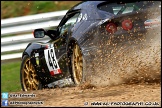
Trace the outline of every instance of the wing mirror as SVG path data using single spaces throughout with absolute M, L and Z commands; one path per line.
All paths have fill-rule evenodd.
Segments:
M 45 31 L 44 29 L 35 29 L 33 32 L 34 37 L 37 38 L 42 38 L 46 35 L 48 35 L 51 39 L 55 40 L 58 36 L 58 34 L 57 30 L 49 30 Z
M 34 37 L 37 38 L 42 38 L 46 35 L 46 31 L 43 29 L 35 29 L 33 32 Z

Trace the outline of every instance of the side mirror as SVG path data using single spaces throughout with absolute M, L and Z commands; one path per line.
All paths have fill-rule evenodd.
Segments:
M 37 38 L 42 38 L 46 35 L 46 31 L 43 29 L 35 29 L 33 32 L 34 37 Z

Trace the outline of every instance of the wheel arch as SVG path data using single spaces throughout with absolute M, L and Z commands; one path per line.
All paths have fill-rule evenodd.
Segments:
M 42 44 L 40 43 L 29 43 L 25 49 L 22 55 L 22 59 L 24 55 L 29 55 L 27 56 L 31 57 L 34 50 L 38 50 L 38 49 L 42 48 Z
M 77 39 L 74 38 L 74 37 L 72 37 L 69 39 L 68 46 L 67 46 L 67 55 L 68 55 L 68 58 L 70 62 L 69 63 L 70 65 L 69 65 L 69 71 L 71 75 L 74 74 L 72 73 L 72 65 L 71 65 L 71 55 L 73 53 L 73 47 L 74 47 L 74 44 L 77 44 L 79 47 L 80 49 L 83 57 L 84 59 L 84 56 L 81 45 L 79 44 L 79 42 L 77 41 Z M 85 75 L 87 74 L 85 72 L 86 71 L 85 65 L 86 65 L 85 61 L 84 61 L 83 74 L 84 74 L 84 76 L 83 76 L 83 83 L 85 81 Z M 73 78 L 72 78 L 73 79 Z M 74 81 L 74 80 L 73 81 Z
M 77 39 L 76 39 L 73 37 L 72 36 L 69 40 L 66 50 L 69 52 L 67 53 L 72 53 L 71 52 L 74 44 L 76 44 L 80 47 L 82 55 L 83 53 L 83 52 L 80 44 Z M 70 48 L 70 52 L 69 51 L 69 46 Z
M 28 57 L 29 55 L 29 53 L 25 52 L 23 52 L 21 59 L 25 58 L 23 57 L 27 55 Z

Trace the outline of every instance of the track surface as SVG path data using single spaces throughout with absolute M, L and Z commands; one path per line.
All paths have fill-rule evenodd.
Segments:
M 34 106 L 80 106 L 115 106 L 117 107 L 121 105 L 122 106 L 122 104 L 117 103 L 115 104 L 115 102 L 132 102 L 136 103 L 136 105 L 131 105 L 134 106 L 153 106 L 157 107 L 161 106 L 161 84 L 159 83 L 140 83 L 136 84 L 125 84 L 113 86 L 101 87 L 92 87 L 88 88 L 88 86 L 84 87 L 71 87 L 51 89 L 47 89 L 29 92 L 16 92 L 11 94 L 23 94 L 21 93 L 30 94 L 35 94 L 35 97 L 31 98 L 9 98 L 9 101 L 42 101 L 44 102 L 43 105 L 31 105 Z M 102 105 L 92 105 L 93 101 L 94 102 L 102 103 Z M 103 103 L 109 102 L 109 105 L 103 105 Z M 124 106 L 126 107 L 130 105 L 123 105 Z M 24 105 L 27 106 L 32 106 L 30 105 Z M 110 103 L 113 102 L 114 102 L 114 103 Z M 152 105 L 155 104 L 157 105 Z M 15 105 L 18 106 L 20 105 Z M 88 105 L 87 103 L 88 101 Z

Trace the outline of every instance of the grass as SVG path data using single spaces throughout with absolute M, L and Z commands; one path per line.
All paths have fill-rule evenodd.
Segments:
M 16 17 L 20 17 L 21 16 L 37 14 L 41 13 L 57 11 L 62 10 L 67 10 L 69 9 L 80 2 L 82 1 L 1 1 L 1 19 Z
M 21 90 L 20 77 L 20 66 L 21 62 L 19 61 L 15 62 L 1 64 L 1 92 L 14 92 L 19 91 Z

